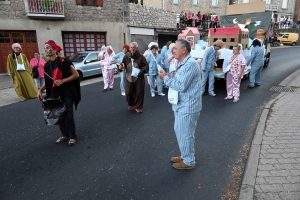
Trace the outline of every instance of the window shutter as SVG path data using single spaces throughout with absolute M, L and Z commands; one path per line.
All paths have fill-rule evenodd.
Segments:
M 103 0 L 96 0 L 97 2 L 97 6 L 103 7 Z
M 76 0 L 77 5 L 82 5 L 82 0 Z

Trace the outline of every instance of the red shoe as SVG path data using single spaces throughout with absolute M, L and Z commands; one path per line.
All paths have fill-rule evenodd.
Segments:
M 113 90 L 113 88 L 110 88 L 110 90 Z
M 142 113 L 142 109 L 135 109 L 137 113 Z
M 128 110 L 133 110 L 133 106 L 128 106 Z
M 106 92 L 107 90 L 108 89 L 103 89 L 103 92 Z

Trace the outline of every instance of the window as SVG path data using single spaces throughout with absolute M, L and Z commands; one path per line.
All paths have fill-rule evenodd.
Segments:
M 103 7 L 103 0 L 76 0 L 77 5 L 88 6 L 99 6 Z
M 213 42 L 214 41 L 215 43 L 218 39 L 219 38 L 214 38 Z
M 235 38 L 231 38 L 230 41 L 231 42 L 235 42 Z
M 271 4 L 271 0 L 266 0 L 266 4 Z
M 193 0 L 193 5 L 200 5 L 200 0 Z
M 8 32 L 0 32 L 0 43 L 10 43 L 10 39 L 9 34 Z
M 213 5 L 211 6 L 218 6 L 218 0 L 212 0 L 211 4 Z
M 243 3 L 249 3 L 249 0 L 243 0 Z
M 173 4 L 179 4 L 179 0 L 173 0 Z
M 23 43 L 23 34 L 20 32 L 13 32 L 12 35 L 13 43 Z
M 283 38 L 288 38 L 290 36 L 287 34 L 283 36 L 281 37 Z
M 230 46 L 229 49 L 232 50 L 233 48 L 233 46 Z
M 71 32 L 67 32 L 63 33 L 63 38 L 64 50 L 65 56 L 69 57 L 75 53 L 84 51 L 93 50 L 101 50 L 102 45 L 105 45 L 106 43 L 105 33 L 95 33 Z
M 90 62 L 88 63 L 98 61 L 98 55 L 96 53 L 92 53 L 87 57 L 86 62 Z
M 225 42 L 226 42 L 226 38 L 222 38 L 222 41 Z
M 26 44 L 27 43 L 36 43 L 37 42 L 36 39 L 36 34 L 34 33 L 25 33 Z
M 288 0 L 282 0 L 282 9 L 287 9 L 288 7 Z

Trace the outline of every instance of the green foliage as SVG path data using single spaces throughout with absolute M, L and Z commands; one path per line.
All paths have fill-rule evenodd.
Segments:
M 128 2 L 138 4 L 138 0 L 131 0 Z
M 47 11 L 50 10 L 51 4 L 52 3 L 48 0 L 43 0 L 41 3 L 41 7 L 45 10 Z
M 141 0 L 141 5 L 143 5 L 143 0 Z
M 46 62 L 51 59 L 43 53 L 41 53 L 40 57 L 43 58 Z

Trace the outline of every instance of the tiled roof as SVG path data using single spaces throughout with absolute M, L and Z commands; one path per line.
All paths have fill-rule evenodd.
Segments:
M 199 35 L 200 33 L 198 29 L 198 28 L 191 27 L 187 27 L 186 30 L 191 30 L 192 31 L 194 35 Z
M 190 30 L 185 30 L 181 31 L 181 33 L 177 36 L 186 36 Z
M 210 28 L 210 35 L 239 35 L 239 28 L 237 27 L 229 27 L 225 28 L 216 28 L 216 32 L 214 32 L 214 28 Z

